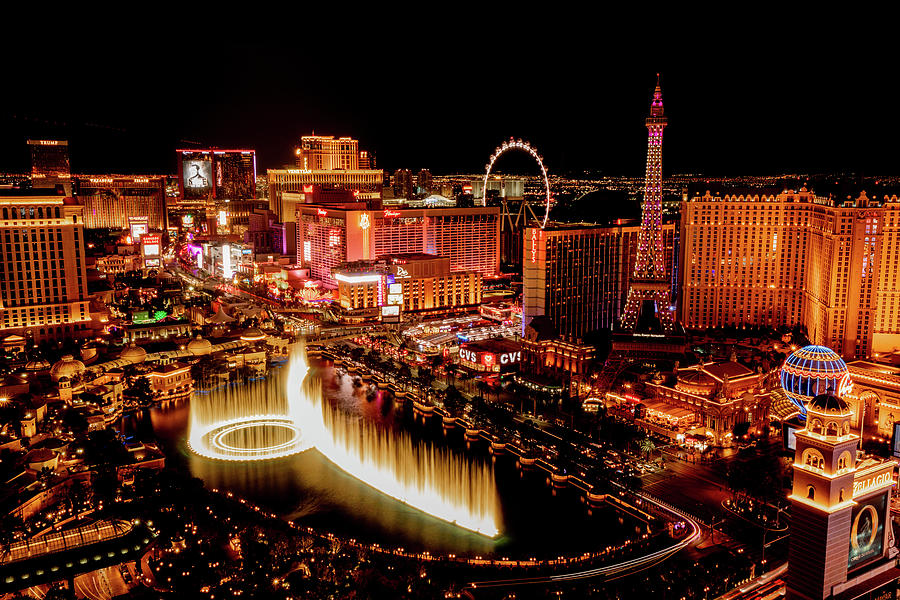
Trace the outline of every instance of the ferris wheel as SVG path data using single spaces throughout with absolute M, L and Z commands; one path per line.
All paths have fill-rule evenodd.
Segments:
M 485 202 L 487 195 L 487 188 L 488 180 L 494 165 L 498 158 L 509 150 L 516 150 L 526 152 L 534 158 L 540 168 L 545 190 L 545 210 L 543 219 L 539 219 L 535 218 L 541 222 L 541 229 L 545 227 L 548 220 L 550 209 L 551 197 L 548 174 L 542 158 L 534 147 L 529 143 L 520 139 L 511 138 L 507 141 L 504 141 L 495 151 L 491 156 L 486 166 L 486 171 L 483 182 L 483 191 Z

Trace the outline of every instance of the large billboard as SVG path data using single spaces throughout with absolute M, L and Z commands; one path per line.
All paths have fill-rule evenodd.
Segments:
M 892 455 L 895 457 L 900 458 L 900 423 L 895 422 L 893 426 L 892 439 L 891 443 Z
M 183 189 L 185 198 L 194 199 L 203 199 L 211 196 L 213 180 L 211 159 L 208 156 L 203 158 L 191 157 L 184 157 L 182 165 Z
M 887 513 L 887 503 L 888 491 L 865 500 L 861 500 L 852 508 L 851 522 L 850 547 L 848 561 L 848 571 L 853 569 L 882 556 L 884 539 L 884 518 Z

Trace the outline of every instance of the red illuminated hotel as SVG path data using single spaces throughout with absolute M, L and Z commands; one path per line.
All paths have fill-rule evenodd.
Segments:
M 362 202 L 342 207 L 304 204 L 297 207 L 298 234 L 297 239 L 297 256 L 299 264 L 310 269 L 311 276 L 333 286 L 338 285 L 331 271 L 345 263 L 391 255 L 424 253 L 449 258 L 450 271 L 472 271 L 484 276 L 496 275 L 499 269 L 499 207 L 429 209 L 405 209 L 367 210 Z

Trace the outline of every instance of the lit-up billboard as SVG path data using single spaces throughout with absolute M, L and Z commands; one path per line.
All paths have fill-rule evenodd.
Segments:
M 141 237 L 149 232 L 149 216 L 130 216 L 128 219 L 131 236 L 136 241 L 141 239 Z
M 381 318 L 384 323 L 400 323 L 400 306 L 396 305 L 385 305 L 381 307 Z
M 882 556 L 884 541 L 884 532 L 888 493 L 886 492 L 865 500 L 861 500 L 852 508 L 851 521 L 850 546 L 848 560 L 848 569 L 853 569 Z
M 185 198 L 206 198 L 211 195 L 212 185 L 212 163 L 210 159 L 185 158 L 182 165 L 183 173 L 183 189 Z
M 893 426 L 892 439 L 891 443 L 892 455 L 895 457 L 900 458 L 900 423 L 895 422 Z

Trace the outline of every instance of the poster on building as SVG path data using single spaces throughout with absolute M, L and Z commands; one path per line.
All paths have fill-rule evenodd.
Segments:
M 891 443 L 892 455 L 895 457 L 900 458 L 900 423 L 895 422 L 893 425 L 892 439 Z
M 887 493 L 883 493 L 865 500 L 861 500 L 853 507 L 851 518 L 850 550 L 848 560 L 848 569 L 853 569 L 880 557 L 883 551 L 884 529 L 884 518 L 887 506 Z
M 205 198 L 209 197 L 212 186 L 212 162 L 208 159 L 185 159 L 183 162 L 183 186 L 185 198 Z

